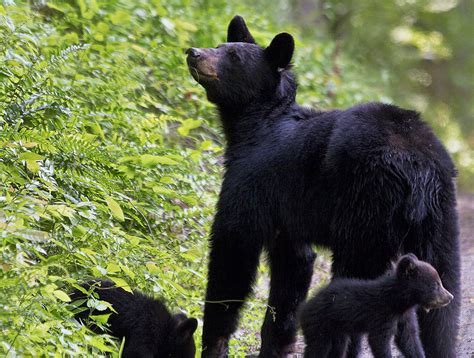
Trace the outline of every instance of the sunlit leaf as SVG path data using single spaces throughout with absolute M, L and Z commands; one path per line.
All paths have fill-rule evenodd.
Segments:
M 63 291 L 59 290 L 54 290 L 56 291 L 53 291 L 54 296 L 55 296 L 59 299 L 64 302 L 70 302 L 71 300 L 71 299 L 68 294 Z
M 105 198 L 107 205 L 109 208 L 114 218 L 115 218 L 120 221 L 124 221 L 124 215 L 122 210 L 120 206 L 112 197 L 108 196 L 105 197 Z
M 38 154 L 33 152 L 25 152 L 21 154 L 20 153 L 19 159 L 22 160 L 32 161 L 43 160 L 45 159 L 44 156 Z
M 111 277 L 111 280 L 119 287 L 123 289 L 128 292 L 133 292 L 132 290 L 124 279 L 116 277 Z
M 147 154 L 145 154 L 140 156 L 141 162 L 145 167 L 152 167 L 158 165 L 158 164 L 163 165 L 176 165 L 179 163 L 174 160 L 168 157 L 163 156 L 159 156 Z

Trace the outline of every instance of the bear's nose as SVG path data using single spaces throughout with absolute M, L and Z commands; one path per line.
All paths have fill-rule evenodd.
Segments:
M 186 50 L 186 53 L 189 57 L 196 58 L 200 57 L 200 53 L 198 49 L 194 48 L 190 48 Z
M 447 292 L 447 302 L 451 302 L 453 300 L 454 296 L 449 292 Z

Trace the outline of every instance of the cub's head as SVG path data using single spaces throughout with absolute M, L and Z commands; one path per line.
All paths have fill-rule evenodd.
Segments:
M 246 25 L 244 19 L 236 15 L 229 24 L 226 43 L 221 44 L 215 48 L 190 48 L 186 51 L 189 70 L 194 79 L 205 88 L 209 100 L 218 105 L 235 108 L 252 103 L 260 103 L 280 97 L 295 96 L 296 86 L 294 79 L 289 70 L 290 64 L 294 49 L 294 39 L 289 33 L 281 33 L 275 36 L 268 47 L 264 48 L 256 44 Z
M 197 320 L 194 318 L 189 318 L 184 314 L 176 314 L 171 317 L 172 322 L 171 323 L 170 332 L 164 332 L 162 333 L 169 336 L 169 346 L 170 348 L 167 356 L 175 358 L 194 358 L 195 356 L 196 349 L 193 335 L 197 328 L 198 324 Z
M 407 292 L 413 295 L 417 303 L 427 311 L 445 306 L 451 302 L 453 296 L 449 291 L 444 288 L 438 273 L 435 268 L 426 262 L 418 260 L 414 254 L 407 254 L 400 258 L 396 266 L 396 270 L 397 278 Z

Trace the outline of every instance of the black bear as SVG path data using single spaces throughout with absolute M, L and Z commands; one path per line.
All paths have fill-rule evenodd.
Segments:
M 236 15 L 228 27 L 227 41 L 216 48 L 191 48 L 187 50 L 187 63 L 191 74 L 206 91 L 208 99 L 217 106 L 227 141 L 225 156 L 225 173 L 210 238 L 210 251 L 203 333 L 203 357 L 227 356 L 229 337 L 237 327 L 239 310 L 251 290 L 262 249 L 267 251 L 271 272 L 269 306 L 261 333 L 262 341 L 260 355 L 264 357 L 281 356 L 292 349 L 296 330 L 296 309 L 307 293 L 313 269 L 313 244 L 331 248 L 333 255 L 332 276 L 372 279 L 382 275 L 398 255 L 411 252 L 434 266 L 448 289 L 455 297 L 451 304 L 441 309 L 419 314 L 422 341 L 428 357 L 454 358 L 460 305 L 460 260 L 455 191 L 455 168 L 444 147 L 416 112 L 381 103 L 361 104 L 345 110 L 320 111 L 302 107 L 295 102 L 296 80 L 290 69 L 295 42 L 290 34 L 280 32 L 265 49 L 256 44 L 243 19 Z M 349 357 L 358 355 L 361 337 L 352 335 L 349 347 Z
M 401 317 L 409 318 L 410 326 L 403 332 L 405 336 L 398 335 L 396 339 L 397 345 L 406 358 L 424 358 L 425 354 L 419 339 L 419 332 L 415 309 L 419 306 L 427 310 L 446 306 L 454 298 L 443 286 L 437 271 L 430 264 L 418 260 L 414 254 L 403 255 L 394 268 L 387 274 L 373 280 L 342 278 L 335 279 L 327 286 L 321 290 L 300 309 L 300 320 L 306 343 L 305 358 L 345 357 L 348 335 L 367 333 L 370 347 L 375 358 L 392 358 L 390 345 Z
M 183 314 L 171 315 L 164 304 L 160 301 L 149 297 L 137 291 L 131 293 L 117 287 L 112 282 L 103 280 L 93 280 L 82 285 L 85 289 L 98 299 L 110 303 L 116 312 L 109 310 L 92 312 L 86 305 L 86 301 L 82 303 L 82 310 L 76 314 L 76 318 L 85 321 L 92 314 L 111 314 L 108 320 L 110 327 L 110 334 L 119 338 L 125 337 L 125 343 L 122 356 L 126 358 L 139 357 L 160 358 L 165 357 L 188 358 L 194 358 L 196 350 L 193 335 L 197 327 L 197 320 L 193 318 L 188 318 Z M 72 300 L 86 299 L 90 296 L 76 289 L 71 295 Z M 93 324 L 89 327 L 96 332 L 100 332 L 99 328 Z

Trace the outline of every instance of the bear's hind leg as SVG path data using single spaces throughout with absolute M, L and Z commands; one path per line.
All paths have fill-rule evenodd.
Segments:
M 330 335 L 324 335 L 320 333 L 313 337 L 305 337 L 306 345 L 304 353 L 304 358 L 341 358 L 331 355 L 330 355 L 332 344 L 332 340 Z
M 453 358 L 457 357 L 456 347 L 459 328 L 459 322 L 461 298 L 460 282 L 459 253 L 457 247 L 445 247 L 436 254 L 437 259 L 430 260 L 420 255 L 419 257 L 431 263 L 437 270 L 444 286 L 450 293 L 454 295 L 454 299 L 445 307 L 433 310 L 427 313 L 421 310 L 418 315 L 422 341 L 426 356 L 434 358 Z
M 359 357 L 360 354 L 362 349 L 362 335 L 351 335 L 349 341 L 348 339 L 348 344 L 346 349 L 347 353 L 345 357 L 348 358 L 355 358 Z M 333 354 L 333 352 L 331 352 L 331 357 Z
M 434 216 L 430 215 L 422 222 L 418 226 L 414 227 L 411 239 L 405 247 L 405 251 L 415 253 L 419 259 L 429 262 L 438 272 L 444 286 L 455 298 L 445 307 L 433 310 L 427 313 L 420 309 L 418 313 L 421 339 L 426 357 L 435 358 L 454 358 L 458 356 L 456 350 L 460 311 L 461 298 L 460 277 L 460 263 L 459 235 L 457 225 L 457 217 L 454 193 L 452 198 L 444 199 L 443 211 Z
M 346 357 L 346 355 L 348 344 L 348 336 L 344 335 L 337 335 L 333 332 L 332 346 L 331 353 L 331 357 L 336 358 L 342 358 Z

